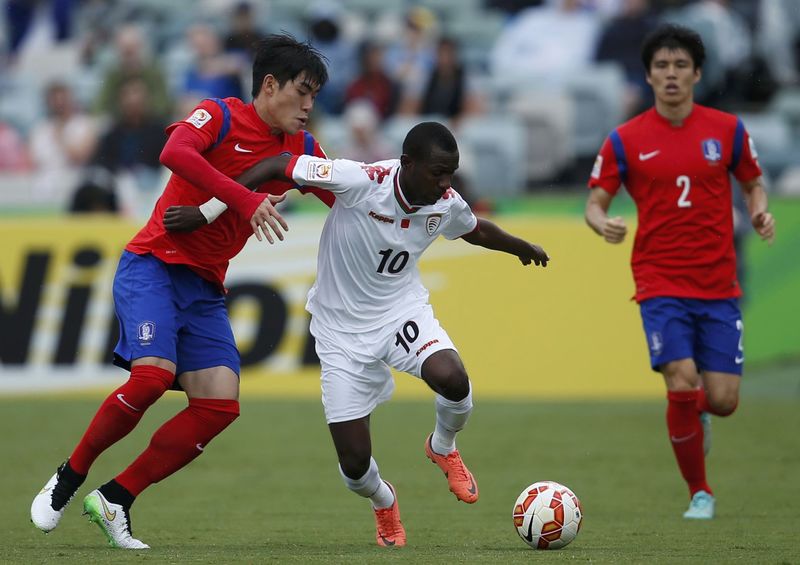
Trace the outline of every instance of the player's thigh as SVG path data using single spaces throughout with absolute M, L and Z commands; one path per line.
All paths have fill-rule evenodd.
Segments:
M 148 357 L 168 360 L 173 364 L 177 362 L 177 335 L 179 327 L 179 314 L 174 300 L 172 282 L 165 264 L 150 255 L 138 255 L 125 251 L 121 257 L 113 283 L 113 295 L 116 314 L 119 322 L 120 336 L 114 351 L 115 363 L 130 369 L 130 363 L 135 360 Z
M 654 371 L 662 371 L 663 366 L 674 361 L 694 358 L 695 330 L 693 316 L 684 299 L 668 297 L 655 297 L 640 302 L 640 309 L 645 335 L 647 340 L 651 366 Z
M 392 327 L 387 328 L 383 333 L 384 360 L 392 367 L 399 371 L 405 372 L 418 377 L 422 377 L 423 371 L 423 365 L 432 355 L 445 350 L 451 350 L 458 357 L 456 348 L 446 331 L 441 326 L 435 317 L 431 306 L 427 304 L 411 316 L 404 319 Z M 450 355 L 446 357 L 452 361 L 454 357 Z M 443 364 L 451 365 L 443 361 Z
M 394 391 L 394 382 L 388 365 L 370 353 L 370 347 L 361 334 L 341 334 L 312 323 L 312 333 L 315 337 L 317 354 L 320 359 L 322 399 L 327 424 L 356 420 L 368 416 L 381 403 L 389 399 Z
M 698 328 L 695 349 L 698 368 L 701 372 L 714 372 L 738 375 L 742 374 L 744 358 L 743 341 L 743 335 L 744 327 L 737 299 L 696 301 Z
M 224 366 L 217 366 L 209 368 L 185 372 L 179 375 L 177 380 L 180 386 L 189 398 L 228 399 L 239 399 L 239 376 L 228 367 Z

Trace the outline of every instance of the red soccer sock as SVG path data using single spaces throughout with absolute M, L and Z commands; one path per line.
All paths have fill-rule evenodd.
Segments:
M 239 416 L 239 404 L 237 400 L 217 399 L 189 398 L 189 406 L 159 428 L 154 434 L 148 447 L 128 468 L 114 479 L 135 496 L 150 485 L 162 480 L 185 466 L 202 453 L 208 443 Z
M 666 416 L 670 439 L 674 453 L 683 477 L 688 484 L 691 496 L 700 490 L 713 493 L 706 481 L 705 464 L 702 427 L 697 412 L 698 390 L 688 391 L 668 391 L 667 397 L 668 401 Z
M 173 384 L 174 376 L 172 372 L 155 366 L 140 365 L 132 368 L 129 380 L 109 395 L 100 407 L 92 420 L 82 438 L 69 459 L 70 467 L 79 474 L 86 475 L 93 462 L 102 452 L 132 431 L 138 423 L 146 410 Z
M 723 417 L 731 415 L 735 411 L 737 406 L 735 404 L 731 411 L 727 412 L 720 412 L 716 410 L 709 404 L 706 393 L 705 389 L 701 387 L 698 389 L 697 404 L 697 412 L 707 412 L 717 416 Z

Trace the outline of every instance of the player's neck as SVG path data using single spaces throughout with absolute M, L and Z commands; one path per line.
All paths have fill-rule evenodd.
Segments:
M 682 126 L 687 117 L 691 114 L 694 106 L 693 100 L 691 98 L 676 105 L 665 104 L 656 100 L 655 107 L 657 113 L 672 125 L 677 127 Z
M 271 117 L 269 113 L 265 103 L 258 97 L 253 100 L 253 106 L 258 117 L 266 124 L 273 134 L 279 134 L 282 130 L 272 122 Z

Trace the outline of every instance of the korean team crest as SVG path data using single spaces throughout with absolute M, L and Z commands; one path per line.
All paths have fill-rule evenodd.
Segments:
M 657 331 L 651 333 L 651 339 L 650 348 L 653 355 L 658 355 L 662 352 L 663 348 L 663 341 L 661 333 Z
M 429 236 L 433 236 L 438 229 L 441 223 L 442 214 L 431 214 L 427 219 L 425 223 L 427 232 Z
M 717 139 L 710 138 L 702 141 L 702 147 L 704 158 L 710 162 L 717 162 L 721 160 L 722 156 L 722 147 L 721 142 Z
M 152 343 L 154 339 L 155 327 L 155 323 L 150 321 L 146 321 L 139 324 L 137 332 L 137 335 L 140 345 L 148 345 Z

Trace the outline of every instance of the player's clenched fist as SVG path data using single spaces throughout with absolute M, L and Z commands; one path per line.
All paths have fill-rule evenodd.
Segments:
M 278 195 L 268 195 L 257 208 L 250 221 L 253 231 L 259 241 L 263 241 L 262 234 L 270 244 L 274 243 L 270 230 L 272 231 L 279 240 L 283 241 L 284 237 L 282 230 L 288 231 L 288 225 L 273 205 L 285 200 L 286 194 Z
M 623 218 L 619 216 L 611 218 L 607 218 L 603 224 L 602 233 L 605 240 L 610 243 L 621 243 L 624 239 L 627 233 L 627 227 Z

